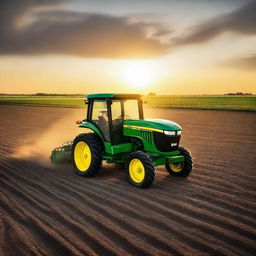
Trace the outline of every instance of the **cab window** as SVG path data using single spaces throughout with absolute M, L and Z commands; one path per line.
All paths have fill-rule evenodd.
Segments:
M 97 125 L 103 134 L 107 142 L 108 141 L 110 140 L 109 129 L 109 123 L 107 111 L 107 106 L 106 101 L 100 101 L 94 100 L 93 105 L 92 118 L 92 122 Z
M 112 100 L 111 108 L 112 112 L 112 119 L 114 120 L 118 119 L 122 119 L 122 110 L 121 101 L 119 100 Z
M 124 118 L 125 120 L 132 119 L 139 119 L 139 113 L 138 100 L 136 99 L 129 99 L 124 101 Z
M 113 133 L 112 139 L 112 143 L 117 143 L 123 141 L 123 122 L 124 120 L 122 112 L 122 104 L 121 100 L 112 100 L 111 108 L 112 116 L 112 135 Z

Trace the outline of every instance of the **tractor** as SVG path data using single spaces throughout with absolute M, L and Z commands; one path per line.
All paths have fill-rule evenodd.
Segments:
M 182 128 L 176 123 L 168 120 L 158 119 L 144 119 L 143 112 L 143 101 L 141 95 L 135 94 L 108 94 L 91 94 L 86 96 L 85 104 L 87 104 L 87 116 L 84 120 L 80 120 L 76 122 L 79 127 L 90 129 L 92 132 L 79 134 L 72 142 L 64 145 L 64 149 L 58 148 L 53 151 L 51 157 L 52 161 L 59 157 L 61 153 L 70 154 L 73 164 L 74 172 L 78 175 L 87 177 L 91 177 L 96 175 L 101 167 L 103 159 L 108 163 L 112 163 L 118 166 L 126 169 L 128 180 L 132 185 L 143 188 L 149 187 L 154 181 L 156 174 L 156 167 L 164 164 L 166 169 L 171 175 L 183 177 L 187 177 L 190 173 L 193 166 L 193 162 L 191 154 L 186 148 L 179 146 Z

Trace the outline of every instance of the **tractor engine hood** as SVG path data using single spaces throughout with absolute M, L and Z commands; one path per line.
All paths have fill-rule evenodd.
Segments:
M 182 129 L 181 126 L 174 122 L 168 120 L 160 119 L 148 119 L 142 120 L 137 119 L 137 120 L 125 120 L 123 126 L 126 128 L 136 129 L 147 130 L 162 132 L 164 131 L 162 130 L 173 131 L 179 131 Z

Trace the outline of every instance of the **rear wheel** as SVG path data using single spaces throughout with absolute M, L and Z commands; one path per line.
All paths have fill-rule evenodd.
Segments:
M 74 140 L 72 150 L 72 155 L 74 170 L 75 173 L 81 176 L 91 177 L 92 176 L 96 175 L 101 166 L 102 163 L 103 149 L 101 142 L 97 136 L 98 135 L 96 135 L 92 133 L 85 133 L 77 136 Z
M 183 147 L 179 147 L 179 149 L 178 149 L 184 157 L 184 162 L 173 163 L 167 164 L 165 165 L 167 170 L 171 175 L 176 176 L 187 177 L 190 173 L 193 167 L 193 162 L 191 154 L 187 149 Z
M 128 177 L 128 181 L 133 185 L 144 188 L 148 187 L 154 182 L 155 174 L 155 168 L 153 162 L 147 154 L 143 152 L 139 151 L 135 151 L 130 154 L 128 159 L 127 161 L 126 168 Z

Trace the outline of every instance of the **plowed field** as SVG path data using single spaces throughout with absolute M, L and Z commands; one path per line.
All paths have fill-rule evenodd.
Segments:
M 195 164 L 192 174 L 186 179 L 169 176 L 163 167 L 158 168 L 155 183 L 149 189 L 140 189 L 127 184 L 125 171 L 118 169 L 113 165 L 104 164 L 96 178 L 83 178 L 73 174 L 71 164 L 52 166 L 47 161 L 52 148 L 67 140 L 73 139 L 76 134 L 84 131 L 77 129 L 74 121 L 84 117 L 84 109 L 19 106 L 1 106 L 0 108 L 0 188 L 1 194 L 0 209 L 1 213 L 0 232 L 1 255 L 48 255 L 108 255 L 256 255 L 256 185 L 255 181 L 256 132 L 255 113 L 196 110 L 146 109 L 146 117 L 169 119 L 179 123 L 183 128 L 181 144 L 192 152 Z

